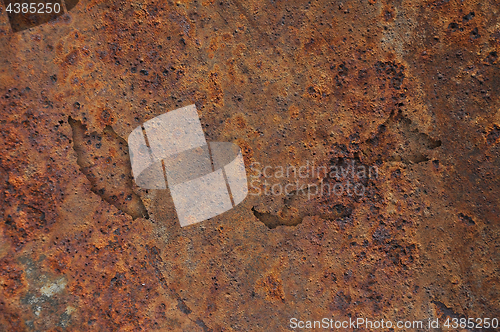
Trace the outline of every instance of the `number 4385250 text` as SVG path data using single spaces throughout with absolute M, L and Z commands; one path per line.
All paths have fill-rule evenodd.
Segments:
M 61 10 L 61 5 L 58 3 L 9 3 L 6 9 L 7 13 L 13 13 L 17 14 L 21 13 L 25 14 L 29 13 L 34 14 L 42 14 L 59 13 Z

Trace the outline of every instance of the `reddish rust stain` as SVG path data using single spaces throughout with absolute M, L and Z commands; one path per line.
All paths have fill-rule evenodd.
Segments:
M 368 317 L 372 319 L 422 319 L 442 317 L 499 317 L 499 218 L 500 98 L 498 7 L 498 2 L 431 0 L 409 3 L 370 0 L 362 2 L 256 1 L 242 2 L 210 1 L 144 2 L 82 1 L 61 19 L 17 34 L 11 33 L 5 14 L 0 24 L 0 142 L 3 151 L 0 158 L 0 331 L 73 330 L 247 331 L 262 328 L 272 331 L 286 330 L 290 318 L 300 312 L 305 320 L 321 317 Z M 210 141 L 232 141 L 241 147 L 249 175 L 258 176 L 258 170 L 248 167 L 255 162 L 265 166 L 309 165 L 378 167 L 378 176 L 369 178 L 307 175 L 301 183 L 337 185 L 358 180 L 367 188 L 364 196 L 323 195 L 310 198 L 298 191 L 288 195 L 251 195 L 237 208 L 197 225 L 180 229 L 169 191 L 142 190 L 133 184 L 125 139 L 133 129 L 161 113 L 195 103 L 206 135 Z M 48 298 L 41 292 L 57 282 L 66 285 Z M 285 185 L 291 179 L 273 178 L 274 183 Z M 254 182 L 263 190 L 264 175 Z
M 275 276 L 271 274 L 266 276 L 262 279 L 257 282 L 257 289 L 263 291 L 265 298 L 269 301 L 276 301 L 285 302 L 285 296 L 281 280 Z

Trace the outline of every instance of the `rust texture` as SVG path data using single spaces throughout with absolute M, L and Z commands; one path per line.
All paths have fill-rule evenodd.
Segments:
M 75 8 L 50 22 L 15 33 L 11 29 L 4 4 L 0 4 L 0 331 L 289 331 L 292 316 L 302 320 L 357 317 L 390 320 L 419 320 L 470 317 L 500 317 L 500 61 L 500 5 L 497 0 L 343 1 L 213 1 L 209 0 L 145 1 L 82 0 L 65 2 Z M 195 103 L 208 141 L 234 142 L 242 148 L 249 177 L 250 195 L 236 208 L 202 223 L 180 228 L 168 190 L 143 190 L 132 181 L 126 140 L 132 129 L 165 112 Z M 307 195 L 299 190 L 270 196 L 265 191 L 296 180 L 275 175 L 279 166 L 301 166 L 306 164 L 318 167 L 377 167 L 376 176 L 314 174 L 309 167 L 299 184 L 341 185 L 358 180 L 366 189 L 363 195 Z

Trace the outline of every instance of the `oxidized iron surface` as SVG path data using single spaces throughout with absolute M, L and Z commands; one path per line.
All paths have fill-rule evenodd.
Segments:
M 404 1 L 102 1 L 80 1 L 74 9 L 52 22 L 12 34 L 3 4 L 0 10 L 0 142 L 3 148 L 0 157 L 0 331 L 109 331 L 287 331 L 290 319 L 352 318 L 425 320 L 438 317 L 500 317 L 499 245 L 500 209 L 500 63 L 500 4 L 494 0 L 464 2 L 456 0 Z M 193 103 L 197 105 L 207 140 L 234 142 L 242 148 L 246 164 L 278 165 L 377 165 L 379 175 L 365 181 L 367 195 L 306 197 L 298 192 L 288 196 L 255 195 L 264 178 L 243 203 L 227 213 L 195 225 L 180 228 L 168 191 L 141 190 L 132 182 L 126 137 L 134 128 L 157 115 Z M 259 170 L 247 168 L 248 174 L 256 176 Z M 332 184 L 337 180 L 328 176 L 322 181 Z

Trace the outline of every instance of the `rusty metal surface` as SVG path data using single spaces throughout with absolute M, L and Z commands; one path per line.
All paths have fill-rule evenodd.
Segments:
M 46 24 L 13 34 L 3 4 L 0 10 L 0 196 L 0 331 L 141 331 L 290 331 L 289 318 L 358 317 L 392 320 L 446 317 L 500 317 L 499 242 L 500 206 L 500 74 L 498 56 L 500 41 L 499 3 L 494 0 L 462 2 L 457 0 L 399 1 L 109 1 L 80 1 L 70 12 Z M 248 173 L 254 180 L 264 166 L 301 165 L 331 166 L 352 165 L 378 167 L 378 176 L 364 180 L 364 196 L 262 195 L 265 177 L 255 180 L 252 194 L 235 209 L 196 225 L 180 228 L 168 191 L 139 189 L 132 180 L 126 138 L 133 129 L 159 114 L 195 103 L 208 141 L 236 142 L 242 149 Z M 306 180 L 335 184 L 335 177 L 311 178 Z M 283 185 L 286 180 L 275 176 L 272 180 Z

